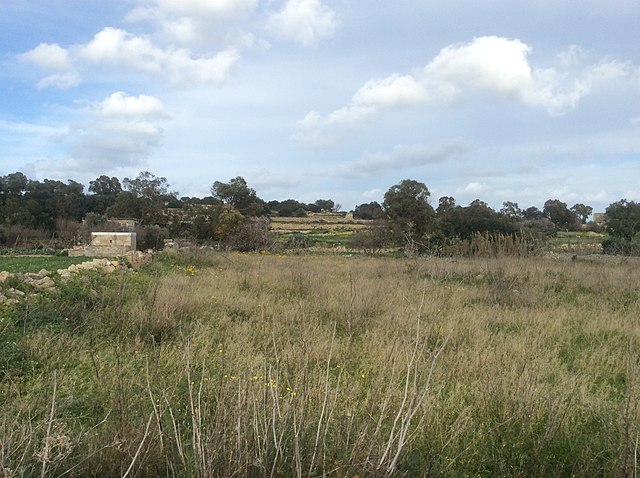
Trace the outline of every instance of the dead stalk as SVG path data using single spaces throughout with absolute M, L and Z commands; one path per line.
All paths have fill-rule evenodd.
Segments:
M 50 459 L 51 447 L 51 432 L 55 415 L 56 405 L 57 383 L 57 372 L 58 371 L 54 370 L 54 375 L 53 380 L 54 380 L 51 406 L 47 426 L 46 434 L 44 444 L 44 448 L 42 452 L 42 457 L 41 478 L 42 478 L 46 475 L 46 471 L 47 465 Z
M 145 431 L 137 450 L 128 468 L 124 474 L 123 474 L 122 478 L 126 478 L 132 470 L 142 450 L 144 444 L 149 435 L 149 429 L 151 425 L 153 418 L 153 413 L 150 415 L 146 425 Z

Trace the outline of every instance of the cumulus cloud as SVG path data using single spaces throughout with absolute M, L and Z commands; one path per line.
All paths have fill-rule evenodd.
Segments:
M 154 46 L 149 38 L 131 35 L 122 29 L 107 27 L 95 35 L 92 40 L 78 49 L 79 58 L 96 63 L 105 63 L 118 64 L 141 70 L 152 72 L 161 72 L 161 64 L 166 54 L 160 49 Z
M 140 165 L 162 141 L 162 131 L 158 124 L 160 120 L 168 117 L 162 104 L 157 98 L 148 95 L 130 96 L 123 92 L 116 92 L 103 100 L 92 104 L 84 112 L 84 119 L 73 126 L 70 135 L 70 154 L 77 166 L 97 172 L 111 170 L 120 167 Z
M 52 44 L 42 43 L 31 50 L 20 55 L 20 58 L 26 61 L 34 63 L 43 68 L 53 70 L 68 70 L 72 68 L 72 63 L 68 51 L 56 43 Z
M 258 0 L 157 0 L 156 4 L 159 9 L 166 12 L 183 15 L 231 15 L 254 10 L 258 4 Z
M 336 14 L 332 9 L 322 4 L 320 0 L 288 0 L 281 11 L 270 16 L 267 24 L 268 30 L 281 38 L 294 41 L 304 46 L 313 46 L 320 40 L 333 34 L 336 27 Z
M 406 145 L 396 145 L 391 152 L 380 152 L 368 155 L 362 159 L 345 163 L 335 168 L 334 174 L 352 177 L 362 177 L 374 175 L 384 171 L 405 169 L 411 167 L 417 167 L 446 161 L 451 158 L 469 151 L 470 147 L 467 142 L 460 138 L 456 138 L 437 146 L 432 146 L 420 144 Z
M 423 85 L 410 75 L 401 75 L 395 74 L 381 80 L 370 80 L 355 93 L 349 105 L 336 110 L 324 117 L 315 110 L 310 112 L 301 120 L 297 123 L 298 132 L 292 137 L 296 140 L 317 146 L 328 145 L 332 142 L 325 133 L 328 128 L 335 126 L 352 126 L 376 116 L 381 109 L 408 106 L 424 103 L 427 99 L 427 93 Z
M 313 110 L 298 124 L 298 131 L 293 138 L 310 143 L 319 143 L 325 130 L 333 126 L 349 126 L 375 117 L 386 109 L 433 103 L 449 103 L 462 100 L 466 94 L 482 94 L 506 101 L 516 101 L 527 106 L 546 110 L 549 115 L 559 115 L 574 109 L 582 98 L 590 93 L 594 85 L 607 82 L 631 73 L 633 67 L 627 63 L 607 61 L 585 66 L 580 50 L 572 46 L 558 61 L 560 66 L 551 68 L 533 68 L 527 57 L 533 49 L 519 40 L 488 36 L 475 39 L 471 42 L 451 45 L 444 48 L 425 66 L 410 74 L 395 73 L 385 78 L 369 80 L 354 94 L 349 104 L 325 115 Z
M 42 43 L 36 47 L 18 56 L 22 60 L 36 65 L 43 69 L 56 71 L 58 72 L 45 77 L 40 80 L 37 85 L 38 89 L 43 89 L 51 87 L 62 89 L 70 88 L 77 85 L 80 81 L 80 77 L 74 68 L 70 53 L 65 49 L 56 43 L 52 44 Z
M 180 87 L 203 84 L 214 84 L 224 82 L 239 57 L 238 52 L 232 48 L 207 55 L 194 55 L 190 49 L 170 47 L 165 49 L 156 46 L 147 36 L 137 36 L 118 28 L 106 27 L 95 35 L 92 40 L 84 44 L 65 49 L 57 45 L 42 44 L 36 48 L 23 54 L 22 58 L 46 68 L 60 70 L 64 68 L 70 71 L 53 74 L 42 79 L 38 84 L 39 88 L 54 87 L 70 87 L 79 83 L 80 77 L 73 68 L 75 63 L 82 63 L 86 65 L 100 65 L 157 75 L 166 79 L 170 84 Z M 45 60 L 47 53 L 51 53 L 51 60 Z
M 122 92 L 115 92 L 97 105 L 94 110 L 99 116 L 114 117 L 166 117 L 163 104 L 157 98 L 147 95 L 129 96 Z
M 219 45 L 221 40 L 227 45 L 240 43 L 244 33 L 236 31 L 238 26 L 236 20 L 246 19 L 247 15 L 255 11 L 259 0 L 136 0 L 141 6 L 132 10 L 126 15 L 125 20 L 129 22 L 150 22 L 156 26 L 158 35 L 162 38 L 181 46 L 196 46 L 200 48 L 209 48 L 214 44 Z M 229 37 L 241 37 L 234 40 Z

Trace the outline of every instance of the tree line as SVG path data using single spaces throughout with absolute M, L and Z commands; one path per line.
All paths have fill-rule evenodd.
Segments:
M 108 227 L 110 218 L 131 218 L 137 221 L 141 247 L 156 247 L 165 237 L 181 237 L 200 242 L 220 242 L 242 249 L 263 247 L 268 242 L 269 216 L 300 217 L 312 212 L 339 211 L 340 205 L 327 198 L 306 204 L 293 199 L 282 201 L 265 201 L 239 176 L 226 182 L 214 181 L 211 187 L 211 195 L 203 198 L 178 196 L 165 178 L 143 171 L 133 178 L 120 179 L 103 175 L 90 182 L 87 194 L 82 184 L 75 181 L 32 180 L 19 172 L 0 177 L 0 241 L 7 245 L 29 235 L 69 242 L 77 236 L 78 224 L 83 221 L 85 229 Z M 376 202 L 359 204 L 353 211 L 354 218 L 372 221 L 370 229 L 354 237 L 354 246 L 375 248 L 387 245 L 410 245 L 414 248 L 426 250 L 453 241 L 464 241 L 479 233 L 516 237 L 520 235 L 548 236 L 562 230 L 578 230 L 585 227 L 598 228 L 594 223 L 586 223 L 593 211 L 591 207 L 580 203 L 570 206 L 557 199 L 548 199 L 541 210 L 534 206 L 522 209 L 516 202 L 506 201 L 498 212 L 477 198 L 467 206 L 458 205 L 454 197 L 442 196 L 435 208 L 431 205 L 431 193 L 424 183 L 406 178 L 386 191 L 382 205 Z M 640 249 L 640 204 L 622 199 L 606 208 L 606 229 L 610 236 L 603 244 L 606 253 L 636 254 Z

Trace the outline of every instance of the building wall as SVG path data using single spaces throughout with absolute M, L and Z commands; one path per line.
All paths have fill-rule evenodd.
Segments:
M 136 250 L 136 233 L 106 232 L 95 232 L 91 234 L 91 244 L 78 251 L 74 251 L 69 255 L 82 255 L 90 257 L 111 257 L 121 255 Z

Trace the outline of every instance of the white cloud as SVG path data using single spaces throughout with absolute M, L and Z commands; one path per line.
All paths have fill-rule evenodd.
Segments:
M 75 124 L 70 133 L 70 155 L 79 168 L 97 172 L 111 170 L 121 167 L 140 165 L 162 141 L 162 131 L 158 125 L 159 120 L 167 117 L 164 107 L 157 98 L 145 95 L 129 96 L 122 92 L 116 92 L 103 100 L 92 104 L 84 113 L 84 119 Z
M 43 89 L 51 87 L 55 88 L 64 89 L 75 86 L 80 83 L 80 75 L 74 70 L 72 58 L 69 51 L 56 44 L 41 43 L 36 47 L 18 56 L 22 60 L 35 64 L 44 69 L 58 72 L 47 76 L 41 79 L 37 84 L 38 89 Z
M 336 15 L 333 10 L 322 4 L 320 0 L 287 0 L 283 10 L 270 16 L 267 26 L 270 31 L 281 38 L 292 40 L 304 46 L 313 46 L 321 39 L 332 35 L 336 27 Z
M 121 29 L 106 27 L 94 36 L 93 40 L 87 44 L 80 47 L 78 54 L 79 57 L 88 61 L 98 63 L 108 63 L 124 65 L 137 69 L 152 72 L 160 72 L 162 62 L 166 55 L 162 50 L 154 46 L 149 38 L 132 35 Z
M 487 191 L 490 188 L 486 184 L 478 182 L 469 182 L 464 188 L 460 188 L 456 189 L 456 194 L 469 195 L 479 194 Z
M 447 160 L 454 156 L 467 152 L 470 148 L 466 141 L 460 138 L 456 138 L 437 146 L 430 146 L 421 144 L 407 145 L 396 145 L 391 152 L 380 152 L 371 154 L 360 160 L 344 163 L 336 167 L 333 174 L 352 177 L 359 177 L 370 176 L 387 170 L 399 170 L 411 167 L 415 167 L 442 162 Z
M 558 59 L 561 68 L 532 68 L 528 59 L 532 48 L 519 40 L 488 36 L 475 39 L 471 42 L 446 46 L 423 68 L 412 74 L 394 74 L 381 80 L 369 80 L 355 93 L 348 105 L 325 115 L 312 110 L 299 124 L 295 139 L 311 143 L 320 143 L 328 128 L 332 126 L 350 126 L 373 118 L 386 109 L 433 103 L 452 103 L 472 93 L 489 95 L 500 100 L 517 101 L 527 106 L 546 110 L 549 115 L 559 115 L 576 108 L 581 99 L 590 93 L 593 87 L 632 74 L 633 68 L 629 63 L 605 61 L 592 65 L 583 66 L 582 54 L 578 47 L 572 47 Z
M 157 0 L 156 4 L 159 9 L 166 12 L 183 15 L 231 15 L 254 10 L 258 4 L 258 0 Z
M 425 80 L 431 96 L 435 98 L 454 99 L 467 89 L 474 88 L 488 91 L 503 95 L 518 96 L 531 86 L 531 69 L 526 58 L 531 49 L 521 41 L 495 37 L 480 37 L 468 43 L 449 46 L 441 50 L 437 56 L 427 65 L 424 71 L 426 76 Z
M 118 28 L 106 27 L 95 35 L 93 39 L 85 44 L 76 46 L 66 50 L 58 46 L 40 46 L 21 56 L 27 60 L 36 62 L 43 67 L 59 69 L 64 66 L 70 70 L 75 62 L 91 65 L 103 65 L 125 70 L 140 71 L 147 74 L 158 75 L 173 85 L 181 87 L 203 84 L 216 84 L 225 81 L 239 57 L 238 51 L 232 47 L 213 54 L 196 56 L 189 49 L 170 47 L 166 49 L 158 48 L 147 36 L 136 36 Z M 80 76 L 74 70 L 47 76 L 38 83 L 38 88 L 54 87 L 63 88 L 74 86 L 80 82 Z M 46 62 L 43 58 L 47 50 L 54 52 L 55 61 Z
M 37 86 L 39 89 L 43 89 L 51 87 L 62 89 L 70 88 L 79 84 L 80 82 L 80 77 L 78 73 L 74 71 L 70 71 L 72 72 L 59 73 L 47 76 L 48 77 L 43 78 L 38 82 Z
M 183 46 L 190 46 L 205 50 L 210 49 L 212 45 L 228 45 L 241 43 L 245 33 L 236 20 L 245 20 L 248 14 L 254 12 L 258 4 L 257 0 L 137 0 L 141 6 L 132 10 L 126 15 L 125 20 L 129 22 L 148 22 L 154 24 L 157 29 L 156 35 L 164 40 Z
M 52 44 L 42 43 L 33 49 L 20 55 L 19 57 L 24 60 L 36 64 L 41 67 L 46 69 L 62 71 L 72 69 L 72 63 L 68 51 L 56 43 Z
M 309 144 L 320 146 L 329 144 L 333 141 L 327 139 L 326 129 L 333 126 L 352 126 L 376 116 L 381 109 L 414 105 L 424 102 L 428 99 L 423 85 L 410 75 L 401 75 L 395 74 L 380 80 L 370 80 L 355 93 L 349 105 L 334 111 L 326 116 L 322 116 L 316 111 L 311 111 L 297 124 L 299 132 L 294 135 L 294 139 Z
M 161 117 L 166 116 L 161 101 L 150 95 L 129 96 L 122 92 L 116 92 L 98 104 L 95 108 L 96 113 L 102 116 L 113 117 L 129 117 L 133 116 L 148 117 Z
M 370 80 L 356 92 L 352 100 L 352 104 L 359 105 L 367 105 L 375 107 L 391 107 L 408 106 L 421 103 L 428 99 L 424 86 L 411 76 L 395 74 L 381 80 Z

